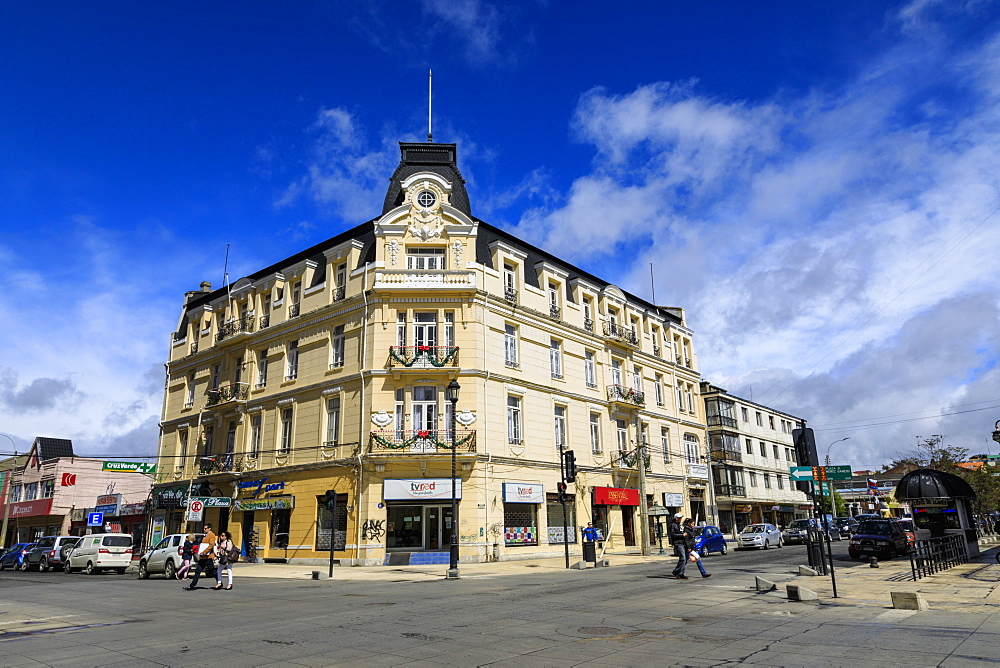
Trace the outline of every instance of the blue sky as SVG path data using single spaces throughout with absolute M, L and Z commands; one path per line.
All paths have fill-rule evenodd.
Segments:
M 638 294 L 649 297 L 652 262 L 657 302 L 687 308 L 703 376 L 733 392 L 809 419 L 823 447 L 837 439 L 835 462 L 874 467 L 932 433 L 979 453 L 998 446 L 988 439 L 1000 411 L 997 252 L 1000 248 L 1000 6 L 990 2 L 553 3 L 422 0 L 418 2 L 127 3 L 7 2 L 0 9 L 0 264 L 9 283 L 0 300 L 0 430 L 22 448 L 38 435 L 72 438 L 86 455 L 155 452 L 168 333 L 175 327 L 183 294 L 205 279 L 221 285 L 226 244 L 230 244 L 230 276 L 239 277 L 377 215 L 402 141 L 426 136 L 426 71 L 434 68 L 434 138 L 456 143 L 475 214 Z

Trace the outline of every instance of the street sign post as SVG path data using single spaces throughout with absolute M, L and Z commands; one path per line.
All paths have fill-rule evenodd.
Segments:
M 852 467 L 848 465 L 840 465 L 836 466 L 827 466 L 823 467 L 826 472 L 826 480 L 850 480 L 853 476 Z
M 205 505 L 203 501 L 196 499 L 192 499 L 189 504 L 187 515 L 187 521 L 194 522 L 201 522 L 203 519 Z
M 810 481 L 814 479 L 813 472 L 813 467 L 805 466 L 789 467 L 791 481 Z

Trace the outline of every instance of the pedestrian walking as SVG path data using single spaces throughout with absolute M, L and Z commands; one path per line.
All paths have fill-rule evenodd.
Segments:
M 239 554 L 239 550 L 232 541 L 232 537 L 230 532 L 226 531 L 221 533 L 221 537 L 217 544 L 217 550 L 219 566 L 216 572 L 217 585 L 213 588 L 217 590 L 223 588 L 222 581 L 222 576 L 224 571 L 228 574 L 228 583 L 224 588 L 230 591 L 233 587 L 233 564 L 238 560 Z
M 711 577 L 711 574 L 706 572 L 701 557 L 696 548 L 697 533 L 693 519 L 687 519 L 684 523 L 684 531 L 685 547 L 688 553 L 690 560 L 697 564 L 697 566 L 703 578 Z
M 197 563 L 195 568 L 193 580 L 186 590 L 195 590 L 200 577 L 203 572 L 208 573 L 214 566 L 215 550 L 217 541 L 217 537 L 214 533 L 211 525 L 207 524 L 204 527 L 205 535 L 203 539 L 197 555 Z M 221 584 L 215 588 L 217 589 L 221 588 Z
M 670 540 L 674 547 L 675 556 L 678 556 L 678 561 L 671 574 L 677 579 L 688 579 L 684 572 L 689 558 L 689 554 L 685 547 L 684 528 L 682 522 L 683 515 L 680 513 L 676 513 L 669 526 L 669 530 Z
M 195 535 L 189 533 L 186 537 L 181 550 L 182 564 L 181 568 L 177 570 L 176 577 L 178 579 L 183 579 L 190 569 L 193 556 Z
M 584 542 L 596 542 L 599 538 L 599 533 L 597 529 L 592 526 L 592 523 L 588 522 L 586 527 L 581 531 Z

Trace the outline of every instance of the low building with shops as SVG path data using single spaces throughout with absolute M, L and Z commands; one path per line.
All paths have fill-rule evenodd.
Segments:
M 71 439 L 36 437 L 22 465 L 10 469 L 8 489 L 2 500 L 7 507 L 0 506 L 0 516 L 7 518 L 6 541 L 8 545 L 17 542 L 33 542 L 44 535 L 66 535 L 74 533 L 74 519 L 97 504 L 98 497 L 105 496 L 145 504 L 153 482 L 151 476 L 140 473 L 138 464 L 127 470 L 114 466 L 120 463 L 75 456 Z M 145 533 L 144 520 L 129 519 L 125 524 L 131 528 L 138 522 L 138 536 Z M 86 529 L 77 531 L 74 535 L 81 535 Z M 113 511 L 118 514 L 118 503 Z
M 454 526 L 462 562 L 561 555 L 565 541 L 579 542 L 579 527 L 592 522 L 603 531 L 609 549 L 639 548 L 644 532 L 643 510 L 653 503 L 713 523 L 704 419 L 693 339 L 682 308 L 656 306 L 474 217 L 452 144 L 404 143 L 380 213 L 372 220 L 215 290 L 208 283 L 186 295 L 176 330 L 170 334 L 158 477 L 151 501 L 154 536 L 193 529 L 206 522 L 233 533 L 250 559 L 316 562 L 332 553 L 343 563 L 376 564 L 444 560 Z M 561 452 L 573 450 L 580 474 L 567 490 L 567 535 L 558 496 Z M 451 509 L 453 455 L 459 514 L 456 527 Z M 454 404 L 445 398 L 452 381 L 461 387 Z M 329 490 L 337 495 L 334 512 L 322 501 Z
M 724 533 L 736 533 L 748 524 L 765 522 L 785 527 L 794 519 L 812 516 L 812 503 L 805 493 L 799 491 L 790 478 L 790 468 L 799 465 L 792 435 L 793 429 L 804 426 L 803 419 L 730 394 L 722 388 L 707 382 L 701 382 L 701 393 L 705 405 L 715 498 L 718 506 L 719 526 Z

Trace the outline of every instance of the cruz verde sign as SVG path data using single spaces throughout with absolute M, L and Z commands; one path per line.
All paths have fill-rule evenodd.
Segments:
M 103 461 L 102 471 L 121 472 L 152 474 L 156 473 L 156 464 L 137 462 Z

